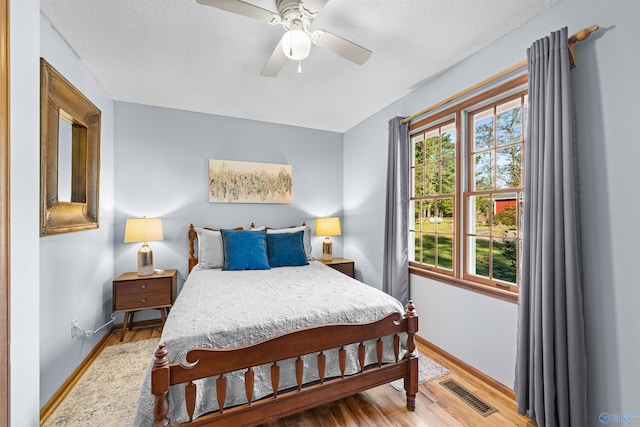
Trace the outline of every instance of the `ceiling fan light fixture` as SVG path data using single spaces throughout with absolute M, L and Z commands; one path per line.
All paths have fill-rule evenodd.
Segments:
M 297 30 L 290 30 L 285 33 L 282 38 L 282 47 L 286 57 L 293 60 L 300 60 L 304 59 L 309 55 L 311 47 L 311 40 L 309 35 L 305 32 L 301 30 Z

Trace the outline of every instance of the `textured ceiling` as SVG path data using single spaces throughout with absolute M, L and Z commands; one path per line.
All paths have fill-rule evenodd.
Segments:
M 116 100 L 340 132 L 344 132 L 409 92 L 422 82 L 452 66 L 546 10 L 560 0 L 330 0 L 313 22 L 311 29 L 324 29 L 372 50 L 373 54 L 364 65 L 356 65 L 332 53 L 313 46 L 310 56 L 302 62 L 302 74 L 297 74 L 297 62 L 287 61 L 276 78 L 262 77 L 260 72 L 284 32 L 283 28 L 199 4 L 194 0 L 41 0 L 41 10 L 105 89 Z M 276 12 L 275 0 L 246 0 L 253 4 Z

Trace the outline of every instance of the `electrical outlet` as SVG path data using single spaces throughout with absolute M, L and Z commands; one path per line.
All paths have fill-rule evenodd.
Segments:
M 78 328 L 78 324 L 77 319 L 74 319 L 71 323 L 71 337 L 72 339 L 76 337 Z

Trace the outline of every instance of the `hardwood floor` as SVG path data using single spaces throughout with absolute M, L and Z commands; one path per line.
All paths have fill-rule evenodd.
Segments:
M 462 367 L 434 352 L 418 342 L 419 351 L 448 369 L 450 374 L 420 385 L 416 403 L 416 412 L 406 411 L 406 401 L 404 393 L 397 391 L 389 385 L 380 386 L 366 392 L 262 425 L 264 427 L 382 427 L 386 426 L 401 427 L 464 427 L 501 426 L 538 427 L 535 422 L 517 414 L 516 405 L 513 399 L 469 373 Z M 447 389 L 439 384 L 446 379 L 454 379 L 461 385 L 487 403 L 497 409 L 496 413 L 483 417 Z M 127 331 L 123 342 L 129 342 L 157 337 L 161 336 L 161 328 L 157 326 Z M 112 331 L 105 345 L 119 345 L 120 329 Z

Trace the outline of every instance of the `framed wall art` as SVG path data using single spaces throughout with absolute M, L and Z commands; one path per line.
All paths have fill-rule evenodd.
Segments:
M 286 204 L 292 203 L 292 166 L 282 164 L 247 162 L 209 159 L 209 203 L 263 203 Z

